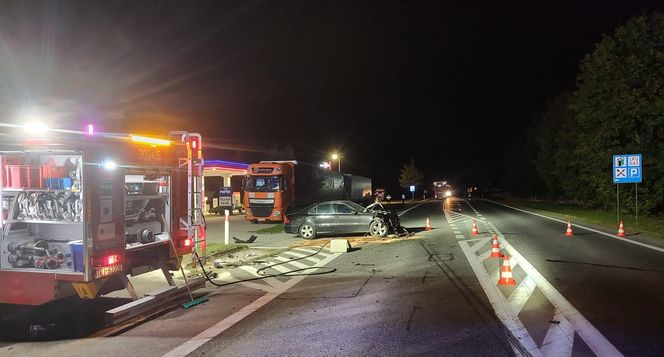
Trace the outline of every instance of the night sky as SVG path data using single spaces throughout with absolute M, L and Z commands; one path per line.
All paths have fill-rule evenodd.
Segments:
M 207 151 L 207 157 L 250 162 L 266 158 L 270 149 L 292 147 L 298 160 L 320 162 L 337 149 L 342 155 L 342 170 L 374 178 L 374 186 L 397 190 L 400 167 L 412 157 L 425 174 L 425 184 L 439 178 L 465 183 L 498 182 L 509 147 L 520 137 L 534 114 L 543 109 L 546 100 L 574 86 L 580 60 L 603 37 L 632 16 L 664 9 L 660 1 L 527 1 L 499 2 L 400 1 L 176 1 L 5 1 L 0 2 L 0 112 L 8 123 L 15 120 L 18 108 L 35 105 L 52 114 L 57 125 L 71 127 L 93 119 L 104 130 L 144 131 L 159 134 L 178 129 L 202 132 L 211 146 L 233 150 Z

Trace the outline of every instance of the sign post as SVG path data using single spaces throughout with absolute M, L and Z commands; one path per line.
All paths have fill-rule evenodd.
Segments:
M 613 155 L 613 182 L 617 184 L 617 219 L 619 225 L 620 219 L 619 192 L 619 184 L 624 183 L 635 183 L 636 194 L 635 195 L 636 227 L 638 231 L 638 183 L 642 182 L 642 154 L 622 154 L 620 155 Z

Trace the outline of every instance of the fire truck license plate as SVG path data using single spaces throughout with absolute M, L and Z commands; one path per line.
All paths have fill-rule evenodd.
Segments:
M 118 272 L 121 272 L 123 270 L 121 264 L 118 265 L 95 268 L 94 273 L 94 278 L 100 278 L 108 276 Z

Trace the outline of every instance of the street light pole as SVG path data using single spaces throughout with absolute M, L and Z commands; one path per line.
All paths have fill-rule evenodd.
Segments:
M 338 170 L 340 173 L 340 165 L 341 159 L 341 155 L 339 155 L 336 153 L 335 152 L 332 156 L 333 161 L 334 160 L 338 160 Z

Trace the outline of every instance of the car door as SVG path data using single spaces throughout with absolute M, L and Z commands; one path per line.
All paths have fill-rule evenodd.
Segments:
M 322 203 L 316 206 L 316 213 L 311 215 L 312 222 L 313 222 L 318 233 L 331 233 L 335 231 L 335 216 L 332 204 L 328 203 Z
M 335 218 L 336 223 L 335 226 L 335 233 L 352 233 L 357 231 L 356 224 L 357 226 L 357 212 L 351 207 L 343 203 L 334 203 L 333 206 L 336 217 Z

